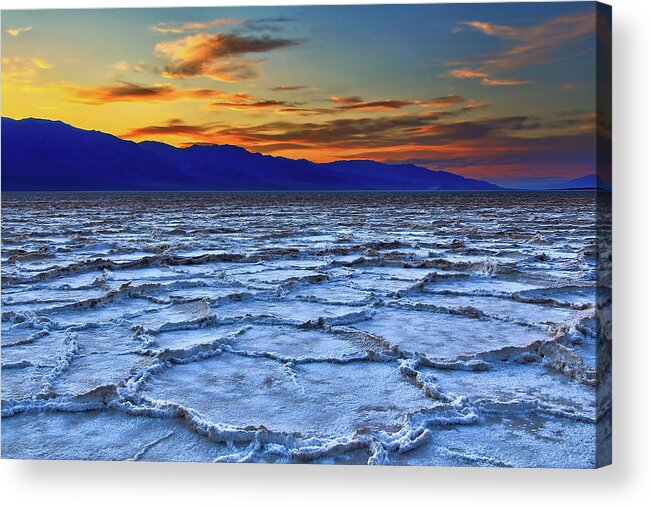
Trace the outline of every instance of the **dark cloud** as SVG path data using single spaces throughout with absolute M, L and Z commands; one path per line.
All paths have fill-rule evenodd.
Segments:
M 169 77 L 182 78 L 194 76 L 204 76 L 223 81 L 237 81 L 250 78 L 256 75 L 255 67 L 261 60 L 244 60 L 240 58 L 245 55 L 266 53 L 274 50 L 296 46 L 302 42 L 298 40 L 272 37 L 268 36 L 241 35 L 234 33 L 214 33 L 200 32 L 182 38 L 158 43 L 155 47 L 156 53 L 168 61 L 163 70 L 163 74 Z
M 298 90 L 305 89 L 308 87 L 304 85 L 285 86 L 281 85 L 282 86 L 277 86 L 270 89 L 273 91 L 294 91 Z
M 330 114 L 338 112 L 332 109 L 324 108 L 312 108 L 306 107 L 292 106 L 288 107 L 281 108 L 275 111 L 276 113 L 287 114 L 296 114 L 302 116 L 310 116 L 315 115 Z
M 343 110 L 374 111 L 393 110 L 402 108 L 414 104 L 413 102 L 387 99 L 385 100 L 365 102 L 349 103 L 338 106 L 338 109 Z
M 481 84 L 485 86 L 514 86 L 531 84 L 531 82 L 524 80 L 502 79 L 497 79 L 485 78 L 481 80 Z
M 289 23 L 296 21 L 294 18 L 284 17 L 276 17 L 274 18 L 264 18 L 250 19 L 245 21 L 242 26 L 242 29 L 247 30 L 258 31 L 280 32 L 282 29 L 282 24 Z
M 490 140 L 495 149 L 490 151 L 490 146 L 481 147 L 478 153 L 467 157 L 455 155 L 448 157 L 423 158 L 422 157 L 407 159 L 410 163 L 432 167 L 461 168 L 472 166 L 518 165 L 531 164 L 540 165 L 567 164 L 584 164 L 594 160 L 595 141 L 593 136 L 586 134 L 578 134 L 570 136 L 552 136 L 527 138 L 523 137 L 497 137 Z M 405 159 L 396 160 L 386 159 L 389 163 L 405 162 Z
M 412 163 L 436 169 L 444 169 L 479 178 L 489 177 L 504 182 L 546 172 L 550 178 L 565 175 L 581 176 L 594 169 L 597 150 L 593 116 L 583 111 L 569 112 L 546 118 L 523 116 L 510 116 L 465 120 L 459 119 L 463 109 L 452 111 L 431 111 L 418 114 L 398 114 L 372 118 L 338 118 L 328 121 L 299 123 L 288 121 L 277 121 L 242 127 L 235 127 L 220 123 L 196 125 L 188 125 L 178 120 L 170 120 L 166 124 L 148 126 L 128 132 L 123 137 L 144 138 L 166 135 L 192 137 L 198 142 L 226 142 L 264 153 L 287 152 L 310 158 L 316 154 L 326 152 L 336 157 L 372 159 L 392 163 Z M 583 132 L 584 122 L 592 122 L 592 132 Z
M 212 139 L 209 133 L 214 127 L 214 124 L 205 124 L 195 125 L 187 124 L 179 119 L 169 119 L 165 125 L 152 125 L 133 129 L 121 135 L 121 137 L 129 139 L 138 138 L 143 138 L 159 136 L 186 136 L 190 135 L 200 139 Z
M 492 181 L 507 186 L 529 184 L 536 184 L 530 176 L 544 177 L 551 181 L 579 177 L 594 171 L 596 156 L 596 143 L 595 136 L 590 134 L 576 134 L 560 136 L 520 137 L 504 135 L 496 135 L 468 143 L 460 142 L 457 146 L 451 145 L 441 152 L 435 147 L 424 147 L 415 153 L 413 151 L 401 153 L 361 152 L 353 155 L 354 158 L 368 158 L 372 153 L 374 158 L 389 163 L 410 163 L 435 169 L 446 170 L 476 178 L 488 178 Z
M 374 101 L 366 101 L 357 96 L 345 97 L 331 97 L 330 101 L 339 105 L 335 108 L 342 111 L 350 110 L 365 111 L 381 111 L 402 109 L 404 107 L 416 105 L 423 107 L 430 107 L 443 108 L 467 101 L 462 96 L 455 94 L 445 96 L 426 101 L 411 101 L 390 99 L 386 99 Z
M 117 84 L 103 87 L 90 87 L 68 86 L 64 87 L 71 93 L 73 100 L 91 105 L 99 105 L 114 102 L 148 102 L 171 101 L 185 99 L 191 99 L 200 100 L 221 97 L 225 94 L 219 90 L 203 89 L 183 89 L 170 85 L 143 85 L 122 81 Z
M 461 140 L 475 140 L 500 132 L 511 132 L 525 129 L 528 119 L 522 116 L 517 116 L 475 121 L 459 121 L 447 123 L 440 121 L 458 114 L 451 112 L 432 112 L 425 115 L 400 115 L 377 118 L 337 119 L 325 122 L 296 124 L 291 122 L 273 122 L 250 127 L 228 128 L 226 132 L 241 139 L 245 142 L 258 142 L 267 141 L 300 143 L 314 146 L 347 147 L 373 147 L 404 146 L 416 144 L 441 145 Z
M 119 85 L 101 89 L 104 93 L 106 98 L 114 98 L 118 99 L 127 98 L 134 98 L 138 99 L 143 98 L 171 96 L 175 91 L 174 87 L 168 85 L 142 86 L 130 83 L 124 83 Z
M 344 105 L 353 104 L 357 104 L 363 102 L 362 98 L 357 96 L 349 97 L 340 97 L 334 96 L 330 98 L 330 100 L 335 103 Z
M 291 105 L 285 101 L 269 100 L 255 100 L 257 101 L 239 102 L 215 102 L 210 105 L 213 108 L 225 108 L 239 110 L 256 109 L 275 108 L 289 106 Z
M 467 102 L 467 101 L 463 96 L 456 94 L 449 94 L 449 95 L 438 97 L 428 101 L 415 101 L 415 103 L 423 107 L 435 107 L 439 108 L 443 107 L 447 107 Z

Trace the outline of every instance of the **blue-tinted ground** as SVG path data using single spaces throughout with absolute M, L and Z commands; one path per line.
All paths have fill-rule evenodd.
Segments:
M 593 192 L 529 193 L 488 193 L 136 194 L 3 194 L 2 269 L 2 455 L 6 458 L 292 462 L 443 465 L 595 467 L 595 398 L 596 358 L 595 283 L 597 263 Z

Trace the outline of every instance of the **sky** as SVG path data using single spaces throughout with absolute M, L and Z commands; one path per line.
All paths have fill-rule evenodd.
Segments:
M 591 2 L 275 7 L 56 10 L 2 11 L 2 115 L 16 119 L 30 117 L 61 120 L 79 128 L 101 130 L 132 141 L 156 140 L 182 147 L 198 143 L 234 144 L 255 152 L 322 162 L 345 159 L 370 159 L 390 163 L 412 163 L 512 187 L 530 187 L 596 173 L 596 5 Z

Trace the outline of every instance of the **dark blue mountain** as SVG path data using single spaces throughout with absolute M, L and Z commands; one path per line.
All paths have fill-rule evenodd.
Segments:
M 78 129 L 62 122 L 30 118 L 21 120 L 2 118 L 2 188 L 6 191 L 108 191 L 201 190 L 499 190 L 498 186 L 479 180 L 470 179 L 444 171 L 435 171 L 409 164 L 391 165 L 365 160 L 341 161 L 323 164 L 253 153 L 233 145 L 194 145 L 187 148 L 178 148 L 162 143 L 149 141 L 138 143 L 121 139 L 106 133 Z
M 595 174 L 590 174 L 575 179 L 569 180 L 553 186 L 556 189 L 568 190 L 573 189 L 597 189 L 610 191 L 612 187 L 611 182 L 604 179 Z

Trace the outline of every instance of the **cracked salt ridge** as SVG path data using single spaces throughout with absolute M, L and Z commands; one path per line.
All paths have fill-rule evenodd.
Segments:
M 197 300 L 206 300 L 213 304 L 218 304 L 234 300 L 241 300 L 251 298 L 259 294 L 263 296 L 261 291 L 254 290 L 241 285 L 234 284 L 214 285 L 207 285 L 207 283 L 198 284 L 194 287 L 171 287 L 167 288 L 163 287 L 159 290 L 155 292 L 155 296 L 164 301 L 179 302 Z
M 587 423 L 594 422 L 595 417 L 594 410 L 587 411 L 583 408 L 594 408 L 595 394 L 592 387 L 569 378 L 547 367 L 544 362 L 522 361 L 522 356 L 515 356 L 509 361 L 509 357 L 503 356 L 500 361 L 491 363 L 489 370 L 457 370 L 435 369 L 427 366 L 427 362 L 421 362 L 418 368 L 427 378 L 428 382 L 436 385 L 438 389 L 452 397 L 460 396 L 480 409 L 483 414 L 498 413 L 525 414 L 530 413 L 551 415 Z
M 47 331 L 45 326 L 32 319 L 33 320 L 26 320 L 12 325 L 8 320 L 2 327 L 2 347 L 11 347 L 30 343 L 43 335 Z
M 404 451 L 410 449 L 418 444 L 428 436 L 425 428 L 421 426 L 414 429 L 408 426 L 392 434 L 388 442 L 380 445 L 379 437 L 375 437 L 369 442 L 368 438 L 362 438 L 356 437 L 345 440 L 338 439 L 318 442 L 309 440 L 305 442 L 298 448 L 294 447 L 287 448 L 287 436 L 282 432 L 275 437 L 271 437 L 272 441 L 280 439 L 285 444 L 273 443 L 263 446 L 260 439 L 265 440 L 269 439 L 265 430 L 261 436 L 259 430 L 251 438 L 255 438 L 251 445 L 256 453 L 265 453 L 270 454 L 275 457 L 280 456 L 280 457 L 287 456 L 286 458 L 304 460 L 319 459 L 326 455 L 325 461 L 332 460 L 326 457 L 332 453 L 341 454 L 345 455 L 354 452 L 357 448 L 369 446 L 377 448 L 379 445 L 383 450 L 385 446 L 389 449 L 398 449 Z M 234 436 L 246 437 L 251 432 L 235 429 L 231 429 L 230 433 Z M 471 414 L 464 414 L 453 416 L 453 420 L 466 421 L 475 417 Z M 229 454 L 217 460 L 234 460 L 238 455 Z M 379 407 L 368 409 L 373 412 L 377 411 L 382 412 L 385 408 Z M 439 421 L 446 422 L 450 420 L 444 416 L 438 416 Z M 177 410 L 187 414 L 188 411 L 179 406 Z M 250 453 L 244 455 L 239 459 L 244 459 L 251 458 Z M 200 420 L 191 422 L 194 425 L 203 425 Z M 84 407 L 80 408 L 70 407 L 70 410 L 86 410 Z M 345 381 L 349 379 L 348 376 L 342 374 L 344 378 L 340 381 Z M 291 381 L 295 383 L 295 376 L 290 376 Z M 369 460 L 373 461 L 377 459 L 372 456 Z M 305 394 L 305 390 L 300 390 L 300 393 Z M 270 385 L 276 384 L 272 382 L 265 384 Z M 313 404 L 317 402 L 313 400 L 309 403 Z M 356 370 L 357 374 L 362 374 L 362 373 Z M 93 409 L 90 405 L 87 409 Z M 203 363 L 200 365 L 204 366 L 207 364 Z M 138 412 L 134 407 L 132 410 Z M 162 456 L 158 458 L 165 460 Z M 341 389 L 335 391 L 339 393 Z M 215 436 L 219 440 L 220 436 Z M 366 380 L 367 383 L 372 380 Z
M 530 290 L 536 290 L 540 288 L 540 282 L 522 282 L 515 280 L 501 279 L 489 277 L 471 277 L 465 274 L 460 274 L 456 277 L 452 277 L 440 278 L 427 286 L 426 291 L 434 293 L 449 294 L 469 294 L 484 295 L 488 296 L 493 295 L 500 295 L 509 296 L 518 292 Z
M 349 282 L 343 280 L 339 281 L 331 281 L 331 283 L 324 287 L 320 285 L 302 285 L 292 288 L 288 292 L 288 297 L 301 300 L 318 303 L 335 304 L 355 306 L 362 306 L 374 303 L 376 300 L 372 292 L 357 289 L 351 286 Z
M 310 321 L 316 322 L 320 319 L 326 323 L 331 325 L 352 323 L 369 318 L 373 311 L 370 307 L 357 307 L 349 308 L 345 305 L 335 305 L 309 301 L 298 300 L 292 301 L 290 305 L 286 299 L 276 298 L 270 298 L 264 301 L 250 299 L 239 302 L 227 303 L 216 308 L 216 313 L 220 321 L 225 323 L 230 320 L 239 319 L 244 320 L 266 318 L 267 323 L 286 324 L 301 324 Z
M 357 329 L 366 331 L 398 347 L 408 354 L 421 353 L 431 359 L 452 360 L 461 356 L 475 354 L 508 346 L 524 346 L 532 342 L 548 340 L 551 336 L 544 330 L 522 326 L 512 323 L 496 321 L 483 318 L 445 313 L 429 312 L 425 310 L 410 310 L 385 307 L 376 309 L 371 319 L 359 322 L 352 325 Z
M 67 396 L 72 396 L 82 393 L 89 392 L 101 386 L 109 386 L 119 384 L 122 380 L 127 379 L 145 367 L 152 364 L 154 360 L 135 353 L 127 353 L 115 355 L 105 352 L 92 355 L 81 356 L 73 358 L 70 367 L 64 372 L 56 376 L 48 386 L 49 390 L 48 395 Z
M 550 287 L 541 287 L 540 283 L 523 283 L 491 278 L 472 278 L 465 274 L 453 274 L 448 276 L 444 276 L 434 281 L 425 281 L 420 290 L 433 295 L 480 296 L 511 299 L 523 302 L 574 308 L 580 310 L 586 309 L 594 306 L 595 292 L 594 287 L 583 285 L 574 285 L 560 284 Z M 402 295 L 408 296 L 407 292 L 403 290 Z
M 568 285 L 559 287 L 529 290 L 521 291 L 514 294 L 512 298 L 525 302 L 538 303 L 583 309 L 594 307 L 595 297 L 595 288 L 586 286 L 574 286 Z
M 50 289 L 46 289 L 25 288 L 21 291 L 15 292 L 8 294 L 3 294 L 2 303 L 4 310 L 21 311 L 43 308 L 45 306 L 53 306 L 76 302 L 102 296 L 107 291 L 100 289 L 64 290 Z
M 165 279 L 171 277 L 178 273 L 174 268 L 199 264 L 212 261 L 227 261 L 233 259 L 244 259 L 243 255 L 236 254 L 222 255 L 207 254 L 195 257 L 184 257 L 171 254 L 154 254 L 130 262 L 118 263 L 110 259 L 97 258 L 72 262 L 66 265 L 56 265 L 46 270 L 33 275 L 28 275 L 8 278 L 12 283 L 37 284 L 59 278 L 68 285 L 73 287 L 88 284 L 104 271 L 120 272 L 132 278 L 141 279 L 153 275 L 160 279 Z
M 218 357 L 153 372 L 138 395 L 138 407 L 128 409 L 143 414 L 170 414 L 184 417 L 188 425 L 218 441 L 250 442 L 250 446 L 244 453 L 222 457 L 219 461 L 265 460 L 269 456 L 279 456 L 292 461 L 329 461 L 332 455 L 342 455 L 365 447 L 372 453 L 367 462 L 375 463 L 386 458 L 388 450 L 403 453 L 419 446 L 429 438 L 428 426 L 472 423 L 478 418 L 475 412 L 448 401 L 437 403 L 429 399 L 427 387 L 418 382 L 410 383 L 391 361 L 336 364 L 324 362 L 290 366 L 272 360 L 256 359 L 226 353 Z M 323 397 L 327 397 L 329 404 L 323 407 Z M 220 361 L 214 369 L 210 363 Z M 191 385 L 199 388 L 192 392 Z
M 135 326 L 141 327 L 146 331 L 160 331 L 178 329 L 195 326 L 200 326 L 206 323 L 214 322 L 216 318 L 215 314 L 208 301 L 203 300 L 197 300 L 188 302 L 174 303 L 167 305 L 159 305 L 158 308 L 130 316 L 126 319 Z
M 240 323 L 233 324 L 174 330 L 164 331 L 150 335 L 144 332 L 139 336 L 143 339 L 144 349 L 157 353 L 164 351 L 178 351 L 189 350 L 195 347 L 204 344 L 214 344 L 225 339 L 227 336 L 248 329 Z
M 436 422 L 455 425 L 459 432 L 477 428 L 479 433 L 486 426 L 488 418 L 516 410 L 527 415 L 524 421 L 549 416 L 551 411 L 556 411 L 556 420 L 549 420 L 562 430 L 564 425 L 570 425 L 572 413 L 562 409 L 542 405 L 539 400 L 516 404 L 482 402 L 481 410 L 450 399 L 451 397 L 438 389 L 436 384 L 428 381 L 423 371 L 434 367 L 447 373 L 453 368 L 461 371 L 488 369 L 480 374 L 490 375 L 504 354 L 517 360 L 540 368 L 541 363 L 547 370 L 565 373 L 567 379 L 578 379 L 589 385 L 591 373 L 585 367 L 590 341 L 595 341 L 589 323 L 571 329 L 571 323 L 564 322 L 563 327 L 570 326 L 570 328 L 555 332 L 557 335 L 550 341 L 535 341 L 529 345 L 506 348 L 507 352 L 482 352 L 468 356 L 443 361 L 419 356 L 415 365 L 407 360 L 400 360 L 400 371 L 410 382 L 416 383 L 443 415 L 437 421 L 429 408 L 423 413 L 411 413 L 406 423 L 393 434 L 361 432 L 351 436 L 312 440 L 312 441 L 259 429 L 226 428 L 218 422 L 216 425 L 203 419 L 200 414 L 167 403 L 162 410 L 149 407 L 139 407 L 135 402 L 145 381 L 165 371 L 165 365 L 155 360 L 156 355 L 169 365 L 171 371 L 179 366 L 178 363 L 189 365 L 204 358 L 217 358 L 233 353 L 255 361 L 266 358 L 283 365 L 288 377 L 297 383 L 301 381 L 296 370 L 303 367 L 304 362 L 331 363 L 332 365 L 351 366 L 372 362 L 393 367 L 400 356 L 406 354 L 399 349 L 391 348 L 391 352 L 342 353 L 342 356 L 326 359 L 337 344 L 333 337 L 346 337 L 352 331 L 348 325 L 361 323 L 372 318 L 375 311 L 382 311 L 383 307 L 371 308 L 370 304 L 381 304 L 385 298 L 398 308 L 400 300 L 411 297 L 439 281 L 427 277 L 411 277 L 407 265 L 414 266 L 422 262 L 434 270 L 456 269 L 468 273 L 467 277 L 484 274 L 483 277 L 498 282 L 508 281 L 508 277 L 494 277 L 506 266 L 508 269 L 515 262 L 516 268 L 532 271 L 538 265 L 531 261 L 533 252 L 537 253 L 543 249 L 549 252 L 549 259 L 554 259 L 555 241 L 559 249 L 567 249 L 569 244 L 558 243 L 565 233 L 512 236 L 517 241 L 494 242 L 495 233 L 492 225 L 485 232 L 492 245 L 500 248 L 497 253 L 489 249 L 482 250 L 481 242 L 451 242 L 447 247 L 459 256 L 459 263 L 445 267 L 438 260 L 416 259 L 413 255 L 399 256 L 395 250 L 403 248 L 395 243 L 381 241 L 389 234 L 399 238 L 403 243 L 415 242 L 428 247 L 427 257 L 432 258 L 431 232 L 413 234 L 401 230 L 403 227 L 423 227 L 423 221 L 432 216 L 432 211 L 421 205 L 407 213 L 403 203 L 399 208 L 401 213 L 391 217 L 411 216 L 416 221 L 414 224 L 394 224 L 379 212 L 386 212 L 381 206 L 360 214 L 357 212 L 347 213 L 344 219 L 332 221 L 328 213 L 328 221 L 318 213 L 307 212 L 307 217 L 291 217 L 299 222 L 292 222 L 291 227 L 314 218 L 316 226 L 323 227 L 324 223 L 350 234 L 349 243 L 345 248 L 356 253 L 352 263 L 335 263 L 319 241 L 325 237 L 322 234 L 310 239 L 319 242 L 318 249 L 312 248 L 302 239 L 294 244 L 290 234 L 271 248 L 269 239 L 260 241 L 256 238 L 255 229 L 260 227 L 254 214 L 244 213 L 238 202 L 236 211 L 228 215 L 220 208 L 216 215 L 202 212 L 188 219 L 200 227 L 195 229 L 198 237 L 200 232 L 207 231 L 211 221 L 205 221 L 204 216 L 221 216 L 246 225 L 237 229 L 251 232 L 245 236 L 233 237 L 225 243 L 227 253 L 240 249 L 251 257 L 245 258 L 239 255 L 239 263 L 230 263 L 231 274 L 222 255 L 183 259 L 187 248 L 179 243 L 166 248 L 170 253 L 176 249 L 179 255 L 148 256 L 150 259 L 139 259 L 129 267 L 110 265 L 111 270 L 95 271 L 90 288 L 96 282 L 108 289 L 112 284 L 119 285 L 120 274 L 112 283 L 110 279 L 117 273 L 126 272 L 139 284 L 144 280 L 154 279 L 160 274 L 155 266 L 153 272 L 145 271 L 153 267 L 141 267 L 146 269 L 141 271 L 138 266 L 169 261 L 175 274 L 172 281 L 185 281 L 175 289 L 179 292 L 171 301 L 176 303 L 191 303 L 199 289 L 197 285 L 192 285 L 190 277 L 205 279 L 218 286 L 217 279 L 235 284 L 242 274 L 263 273 L 267 264 L 267 268 L 273 267 L 295 270 L 297 268 L 326 273 L 331 278 L 326 281 L 308 281 L 307 279 L 274 281 L 260 291 L 252 291 L 248 281 L 248 303 L 256 306 L 254 298 L 269 299 L 272 292 L 274 307 L 265 309 L 263 314 L 218 318 L 222 308 L 228 312 L 239 304 L 227 303 L 231 296 L 222 299 L 219 294 L 209 300 L 213 305 L 213 315 L 205 321 L 202 316 L 186 319 L 180 307 L 163 305 L 170 302 L 169 288 L 157 289 L 136 298 L 148 302 L 152 310 L 158 309 L 157 315 L 164 319 L 167 312 L 171 319 L 166 326 L 153 326 L 148 329 L 119 317 L 111 319 L 115 322 L 132 328 L 133 336 L 126 334 L 125 340 L 132 341 L 134 350 L 154 361 L 128 374 L 118 371 L 108 377 L 118 378 L 123 375 L 131 377 L 123 379 L 111 389 L 121 393 L 117 399 L 114 396 L 109 397 L 108 406 L 128 412 L 164 416 L 180 416 L 186 426 L 201 435 L 210 434 L 217 441 L 239 439 L 241 444 L 228 445 L 227 450 L 220 451 L 216 459 L 221 461 L 233 460 L 273 461 L 315 460 L 320 462 L 394 462 L 405 456 L 410 447 L 427 446 Z M 107 402 L 93 397 L 77 401 L 81 395 L 69 395 L 67 400 L 60 398 L 11 403 L 3 397 L 3 414 L 19 414 L 11 418 L 30 416 L 40 407 L 47 411 L 86 411 L 93 408 L 106 408 Z M 353 307 L 353 312 L 339 317 L 339 326 L 336 326 L 337 320 L 320 320 L 318 306 L 302 307 L 302 314 L 286 318 L 281 305 L 293 306 L 292 297 L 304 302 L 325 304 L 337 290 L 331 289 L 335 284 L 343 284 L 340 288 L 349 288 L 349 293 L 338 301 L 340 307 Z M 492 456 L 490 448 L 481 453 L 469 447 L 464 451 L 446 450 L 447 464 L 458 463 L 463 456 L 464 463 L 501 465 L 507 461 Z M 323 349 L 323 356 L 288 357 L 298 333 L 316 333 L 314 344 Z M 176 438 L 177 431 L 169 430 L 143 442 L 131 457 L 155 457 L 156 450 L 167 442 L 170 447 Z M 6 313 L 7 323 L 16 323 L 11 328 L 28 324 L 56 329 L 67 323 L 44 319 L 39 313 Z M 120 241 L 137 245 L 143 238 L 148 238 L 152 229 L 156 230 L 156 222 L 142 223 L 128 235 L 122 235 Z M 365 276 L 374 281 L 381 281 L 377 291 L 350 291 L 362 269 L 368 273 Z M 554 286 L 558 286 L 567 273 L 552 262 L 542 262 L 539 268 L 550 280 L 555 280 Z M 268 351 L 264 344 L 265 333 L 259 329 L 279 327 L 288 329 L 274 340 L 279 344 L 274 349 L 278 351 Z M 67 371 L 75 368 L 75 360 L 93 356 L 83 354 L 83 342 L 77 342 L 78 347 L 67 369 L 62 370 L 51 380 L 55 382 L 63 382 Z M 15 363 L 13 369 L 3 370 L 14 382 L 24 374 L 36 369 L 21 360 Z M 464 222 L 458 221 L 450 225 L 449 221 L 439 221 L 446 229 L 439 232 L 444 237 L 453 238 Z M 296 259 L 296 256 L 326 255 L 325 265 L 315 266 L 312 260 Z M 361 337 L 380 347 L 392 346 L 384 340 L 360 332 Z M 570 308 L 577 304 L 568 301 L 550 302 L 549 298 L 543 298 L 545 305 Z M 124 351 L 97 352 L 93 355 L 115 355 L 118 367 Z M 121 314 L 129 318 L 152 317 L 149 311 Z M 61 274 L 45 285 L 55 287 L 71 274 Z M 389 287 L 392 283 L 410 282 L 405 292 Z M 534 281 L 534 289 L 539 289 L 544 276 L 532 279 L 524 274 L 517 276 Z M 120 307 L 123 303 L 118 298 L 99 306 Z M 467 220 L 470 223 L 481 223 L 481 215 L 471 214 Z M 83 245 L 76 241 L 67 244 L 66 249 L 83 249 Z M 284 222 L 286 215 L 280 212 L 273 214 L 274 221 Z M 496 212 L 492 217 L 497 223 L 504 223 L 506 219 Z M 374 294 L 371 300 L 357 300 L 354 296 Z M 195 293 L 184 298 L 183 289 L 192 287 Z M 76 309 L 80 314 L 93 311 L 82 305 Z M 201 250 L 215 248 L 207 243 L 197 244 Z M 103 233 L 115 239 L 115 229 L 108 229 Z M 486 256 L 496 256 L 500 262 L 484 261 Z M 508 292 L 499 292 L 497 297 L 513 298 Z M 306 328 L 301 320 L 306 317 L 313 329 Z M 30 226 L 40 217 L 35 213 L 32 220 L 24 223 Z M 91 263 L 79 267 L 83 270 L 92 269 L 95 266 Z M 201 335 L 205 330 L 219 330 L 216 334 Z M 19 271 L 6 280 L 16 282 Z M 178 344 L 174 344 L 173 333 L 179 333 Z M 74 262 L 74 253 L 62 255 Z M 332 310 L 335 306 L 322 305 L 322 310 Z M 332 334 L 332 344 L 325 339 L 325 334 Z M 562 457 L 549 453 L 562 465 Z M 175 221 L 178 216 L 178 209 L 171 212 Z M 576 265 L 576 269 L 586 271 L 585 265 Z M 518 245 L 518 240 L 531 245 L 531 247 Z M 371 245 L 369 239 L 376 238 L 379 243 Z M 466 315 L 465 310 L 461 315 L 471 320 L 472 313 Z M 71 217 L 72 222 L 80 218 L 79 213 Z M 20 334 L 9 334 L 11 342 Z M 586 222 L 586 230 L 591 230 L 590 220 Z M 404 273 L 388 273 L 394 268 Z M 519 438 L 524 440 L 532 438 L 526 434 Z M 159 252 L 145 247 L 144 252 Z M 274 258 L 273 256 L 287 256 L 290 259 Z M 130 227 L 138 226 L 138 222 L 130 222 Z M 427 311 L 438 312 L 440 309 L 428 308 Z M 363 214 L 372 218 L 368 224 Z M 329 237 L 332 240 L 341 236 L 334 234 Z M 5 326 L 3 326 L 3 343 L 5 343 Z M 555 227 L 545 225 L 547 232 Z M 270 214 L 257 214 L 267 219 Z M 349 223 L 353 228 L 339 226 Z M 574 290 L 569 288 L 568 293 L 571 297 Z M 81 282 L 87 283 L 88 279 L 82 277 Z M 485 301 L 499 301 L 493 297 Z M 473 253 L 482 253 L 476 259 Z M 24 345 L 31 343 L 27 337 Z M 343 344 L 340 344 L 342 351 L 346 351 Z M 52 370 L 45 369 L 45 376 Z M 169 222 L 164 218 L 159 223 Z M 370 228 L 379 228 L 370 233 Z M 356 230 L 362 233 L 351 235 Z M 318 249 L 324 251 L 323 254 L 318 254 Z M 581 424 L 591 429 L 590 424 Z M 448 217 L 455 213 L 444 213 Z M 79 414 L 82 419 L 87 413 Z M 261 249 L 268 249 L 266 255 Z M 580 274 L 577 280 L 584 280 Z M 247 333 L 254 333 L 246 339 Z M 506 249 L 512 248 L 510 255 Z M 572 240 L 574 246 L 579 242 Z M 360 255 L 365 257 L 359 262 Z
M 381 343 L 364 334 L 345 332 L 328 332 L 318 329 L 300 329 L 284 326 L 275 326 L 255 325 L 250 327 L 228 346 L 227 350 L 243 354 L 258 355 L 293 363 L 307 363 L 315 361 L 331 361 L 336 363 L 348 360 L 365 358 L 371 352 L 379 353 L 386 349 Z
M 483 296 L 469 296 L 449 294 L 413 293 L 405 296 L 403 300 L 405 304 L 413 304 L 417 306 L 430 307 L 455 311 L 460 311 L 464 309 L 475 309 L 477 313 L 507 321 L 513 321 L 524 324 L 544 324 L 572 322 L 588 315 L 592 315 L 592 311 L 580 311 L 572 308 L 524 302 L 511 299 L 492 298 Z
M 486 416 L 479 425 L 471 425 L 442 427 L 422 446 L 406 453 L 393 455 L 391 459 L 395 465 L 476 466 L 489 467 L 540 467 L 585 468 L 595 467 L 595 428 L 593 424 L 557 419 L 546 415 L 532 416 L 511 415 L 507 414 Z
M 305 280 L 318 282 L 327 278 L 325 274 L 313 270 L 297 269 L 290 269 L 278 268 L 273 270 L 264 270 L 250 274 L 241 274 L 239 278 L 244 284 L 264 284 L 275 285 L 293 280 L 298 281 Z
M 45 309 L 37 313 L 63 326 L 79 325 L 83 325 L 87 323 L 101 323 L 123 318 L 127 319 L 145 312 L 155 312 L 155 307 L 162 307 L 162 304 L 156 304 L 144 298 L 127 298 L 108 305 L 100 304 L 96 306 L 86 308 L 73 306 Z
M 74 395 L 90 391 L 98 386 L 117 384 L 150 363 L 151 359 L 138 354 L 139 343 L 127 326 L 122 326 L 110 323 L 105 325 L 90 324 L 59 330 L 41 332 L 42 337 L 19 347 L 6 348 L 11 358 L 30 358 L 33 363 L 35 355 L 41 355 L 49 359 L 50 364 L 38 364 L 33 368 L 24 368 L 18 373 L 3 378 L 3 403 L 7 401 L 26 398 L 22 385 L 26 384 L 32 388 L 31 394 L 36 397 L 54 397 L 64 395 Z
M 39 314 L 60 326 L 81 325 L 88 323 L 98 323 L 125 319 L 148 324 L 157 321 L 159 326 L 166 324 L 172 326 L 181 322 L 199 321 L 208 319 L 212 316 L 209 305 L 205 300 L 169 304 L 162 300 L 155 298 L 155 293 L 162 287 L 158 284 L 145 284 L 138 286 L 131 286 L 128 282 L 117 289 L 106 292 L 98 297 L 79 301 L 74 303 L 51 307 L 40 310 Z M 2 315 L 6 318 L 18 319 L 20 314 L 8 312 Z M 21 314 L 26 317 L 35 314 L 30 312 Z
M 9 343 L 3 344 L 2 349 L 2 369 L 6 368 L 7 364 L 24 362 L 26 361 L 33 365 L 47 367 L 52 367 L 55 359 L 59 357 L 64 353 L 65 347 L 62 337 L 58 334 L 43 330 L 39 332 L 32 330 L 33 333 L 19 340 Z

